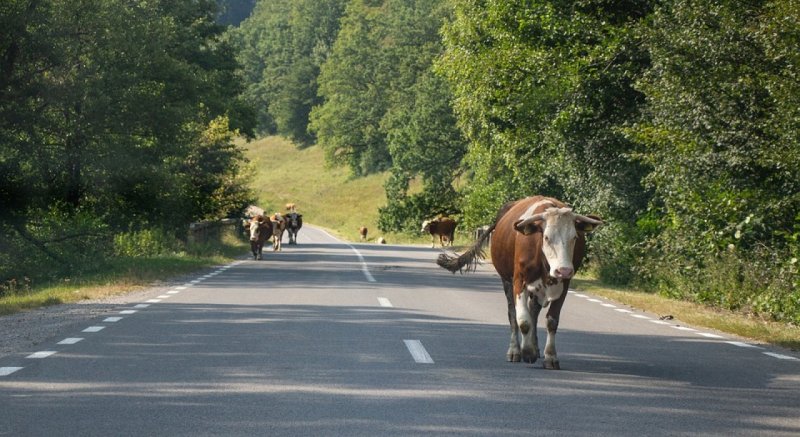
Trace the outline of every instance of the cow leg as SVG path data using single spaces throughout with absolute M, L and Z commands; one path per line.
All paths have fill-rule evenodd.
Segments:
M 257 244 L 257 255 L 256 259 L 258 260 L 262 260 L 263 244 L 264 243 L 259 243 L 261 244 Z
M 503 287 L 507 300 L 508 314 L 508 318 L 510 326 L 510 334 L 509 347 L 506 356 L 508 362 L 520 362 L 521 358 L 519 342 L 519 330 L 516 319 L 516 314 L 513 293 L 513 284 L 508 281 L 503 281 Z
M 521 337 L 521 355 L 522 361 L 530 363 L 535 363 L 539 356 L 538 339 L 536 334 L 537 326 L 536 318 L 533 317 L 530 310 L 529 303 L 532 298 L 529 291 L 523 286 L 518 287 L 514 286 L 514 293 L 516 320 Z
M 256 242 L 252 241 L 250 242 L 251 246 L 251 251 L 253 254 L 254 259 L 257 259 L 257 254 L 258 256 Z
M 560 317 L 560 312 L 567 294 L 569 281 L 565 281 L 563 290 L 561 296 L 552 302 L 546 316 L 547 322 L 547 339 L 544 354 L 543 368 L 550 369 L 559 370 L 560 366 L 556 350 L 555 339 Z
M 538 318 L 543 307 L 535 296 L 531 296 L 530 301 L 529 307 L 531 311 L 531 316 L 534 323 L 534 328 L 538 330 Z M 536 346 L 536 355 L 541 356 L 538 344 L 538 335 L 536 331 L 534 331 L 534 343 Z

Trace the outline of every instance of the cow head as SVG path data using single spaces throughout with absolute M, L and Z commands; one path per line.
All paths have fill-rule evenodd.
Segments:
M 254 241 L 258 240 L 259 236 L 261 223 L 260 222 L 256 220 L 252 220 L 249 225 L 250 237 L 250 241 Z
M 424 233 L 430 232 L 430 228 L 431 224 L 436 220 L 426 220 L 422 223 L 421 231 L 419 232 Z
M 541 232 L 542 236 L 542 251 L 549 266 L 549 276 L 561 279 L 569 279 L 574 275 L 575 271 L 572 260 L 576 241 L 578 237 L 578 232 L 587 233 L 603 223 L 599 218 L 585 216 L 574 213 L 571 208 L 561 208 L 551 207 L 541 213 L 533 214 L 526 212 L 514 223 L 515 230 L 526 235 Z

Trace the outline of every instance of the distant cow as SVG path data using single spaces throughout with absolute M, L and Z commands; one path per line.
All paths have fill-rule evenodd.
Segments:
M 294 203 L 286 204 L 287 214 L 285 215 L 286 223 L 286 230 L 288 234 L 289 240 L 289 244 L 297 244 L 297 234 L 302 227 L 303 223 L 302 218 L 302 214 L 297 213 L 296 209 L 296 205 Z
M 254 259 L 258 260 L 262 259 L 262 251 L 264 243 L 273 233 L 273 228 L 269 220 L 261 215 L 257 215 L 250 220 L 249 225 L 249 229 L 251 249 Z
M 581 216 L 558 200 L 541 196 L 535 196 L 508 203 L 501 208 L 494 222 L 478 241 L 462 255 L 457 257 L 441 254 L 436 261 L 439 265 L 451 271 L 474 270 L 478 259 L 483 257 L 483 247 L 491 234 L 491 252 L 492 262 L 502 281 L 507 301 L 511 335 L 507 357 L 508 361 L 534 363 L 540 356 L 536 329 L 538 316 L 542 308 L 549 307 L 546 316 L 547 340 L 544 353 L 544 368 L 560 369 L 555 344 L 555 338 L 562 306 L 566 296 L 570 280 L 581 265 L 585 252 L 585 235 L 603 223 L 597 216 Z
M 368 228 L 364 226 L 361 226 L 359 229 L 359 233 L 361 241 L 365 241 L 367 240 Z
M 276 211 L 270 218 L 271 223 L 272 223 L 273 251 L 281 251 L 282 247 L 282 240 L 283 234 L 286 228 L 286 218 Z
M 437 237 L 439 238 L 440 244 L 443 248 L 446 245 L 452 246 L 454 238 L 454 234 L 456 226 L 456 221 L 448 217 L 441 217 L 430 220 L 425 220 L 422 224 L 421 233 L 429 233 L 432 237 L 432 247 L 435 247 L 435 242 Z

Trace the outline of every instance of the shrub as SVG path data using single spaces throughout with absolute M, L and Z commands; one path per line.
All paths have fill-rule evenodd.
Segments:
M 170 254 L 181 250 L 183 244 L 170 233 L 162 229 L 147 229 L 118 234 L 114 236 L 114 252 L 116 256 L 139 257 L 149 257 Z

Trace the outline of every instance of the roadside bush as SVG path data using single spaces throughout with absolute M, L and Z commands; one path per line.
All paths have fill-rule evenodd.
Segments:
M 109 227 L 104 221 L 82 212 L 64 212 L 63 208 L 54 205 L 49 211 L 37 211 L 29 213 L 24 221 L 2 223 L 3 234 L 0 243 L 0 281 L 3 285 L 3 293 L 12 294 L 27 290 L 33 284 L 58 278 L 67 278 L 94 270 L 103 265 L 112 253 Z
M 636 278 L 634 267 L 640 255 L 635 236 L 637 231 L 632 226 L 617 222 L 613 222 L 605 225 L 589 236 L 589 249 L 586 262 L 588 267 L 592 274 L 605 283 L 613 285 L 631 285 Z
M 118 234 L 114 236 L 114 252 L 116 256 L 139 257 L 146 257 L 164 255 L 179 252 L 182 248 L 182 243 L 169 232 L 162 229 L 147 229 Z

